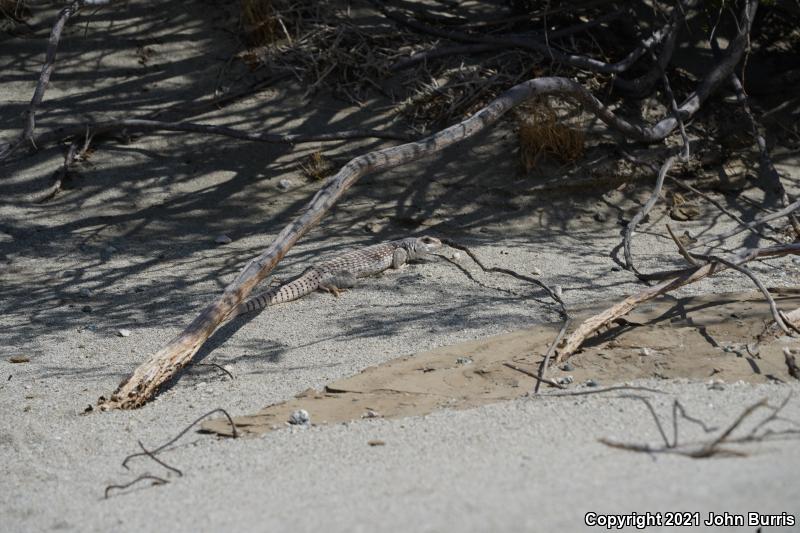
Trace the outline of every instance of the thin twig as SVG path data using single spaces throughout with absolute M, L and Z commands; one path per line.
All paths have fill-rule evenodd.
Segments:
M 120 484 L 108 485 L 105 489 L 104 495 L 105 499 L 108 499 L 110 491 L 114 489 L 123 490 L 130 487 L 139 482 L 145 480 L 152 480 L 153 482 L 151 486 L 162 485 L 169 483 L 169 481 L 160 477 L 148 474 L 143 474 L 132 481 L 128 483 L 124 484 Z
M 162 460 L 158 458 L 155 454 L 147 449 L 140 440 L 137 442 L 140 447 L 145 454 L 151 459 L 160 465 L 167 469 L 176 473 L 180 477 L 184 476 L 181 470 L 168 464 Z
M 539 375 L 507 362 L 503 362 L 502 364 L 507 367 L 514 370 L 533 378 L 538 382 L 542 382 L 559 389 L 565 389 L 564 386 L 552 380 L 545 378 L 540 377 Z
M 739 216 L 729 210 L 719 202 L 715 200 L 707 194 L 688 184 L 683 182 L 680 180 L 671 176 L 667 176 L 667 179 L 685 190 L 689 191 L 701 197 L 713 205 L 724 214 L 738 223 L 742 225 L 745 229 L 762 238 L 777 243 L 781 243 L 781 241 L 764 233 L 753 227 L 748 227 L 748 223 Z
M 128 455 L 122 462 L 123 467 L 128 468 L 127 464 L 131 459 L 142 456 L 153 456 L 159 453 L 177 441 L 197 424 L 204 419 L 213 414 L 217 413 L 221 413 L 227 418 L 232 430 L 233 439 L 239 437 L 236 425 L 231 417 L 225 409 L 218 408 L 206 413 L 199 417 L 187 426 L 179 433 L 174 437 L 164 444 L 150 451 L 139 452 Z

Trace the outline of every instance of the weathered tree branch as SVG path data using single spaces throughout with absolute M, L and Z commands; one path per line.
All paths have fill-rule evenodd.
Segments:
M 682 274 L 629 296 L 611 307 L 587 319 L 568 337 L 563 346 L 559 347 L 556 362 L 560 362 L 574 354 L 589 337 L 605 325 L 628 313 L 640 304 L 685 285 L 690 284 L 717 273 L 728 268 L 723 264 L 712 261 L 702 266 L 685 269 Z M 729 262 L 739 265 L 759 257 L 774 257 L 792 254 L 800 254 L 800 243 L 792 243 L 778 246 L 748 250 L 734 258 Z
M 108 4 L 112 0 L 75 0 L 60 11 L 53 26 L 48 42 L 45 60 L 30 103 L 25 113 L 25 123 L 23 131 L 17 141 L 4 148 L 0 147 L 0 159 L 5 158 L 20 145 L 29 142 L 36 147 L 33 137 L 36 125 L 35 118 L 37 109 L 42 101 L 51 76 L 55 68 L 56 55 L 62 32 L 68 20 L 82 8 L 87 5 L 98 6 Z

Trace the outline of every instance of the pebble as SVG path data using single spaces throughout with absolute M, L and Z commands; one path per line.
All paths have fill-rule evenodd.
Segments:
M 456 359 L 456 363 L 460 365 L 466 365 L 471 363 L 474 361 L 470 358 L 461 356 L 463 357 L 459 357 Z
M 597 387 L 598 385 L 598 384 L 595 380 L 591 379 L 589 379 L 585 382 L 585 386 L 590 387 Z
M 282 191 L 287 191 L 292 188 L 293 184 L 292 181 L 286 178 L 280 179 L 277 185 L 277 188 Z
M 118 336 L 123 337 L 129 337 L 131 333 L 131 331 L 127 329 L 118 329 L 117 332 Z
M 371 409 L 367 409 L 367 411 L 360 417 L 363 418 L 378 418 L 381 416 L 377 412 Z
M 561 385 L 567 385 L 573 383 L 574 379 L 572 375 L 569 375 L 559 378 L 557 382 Z
M 30 362 L 30 358 L 26 356 L 12 356 L 7 360 L 11 363 L 23 363 Z
M 560 369 L 566 372 L 573 371 L 574 369 L 573 365 L 572 365 L 568 362 L 567 362 L 560 366 Z
M 563 294 L 563 290 L 561 286 L 559 285 L 555 285 L 553 288 L 553 290 L 555 294 L 558 298 L 561 298 Z
M 368 441 L 367 444 L 372 447 L 379 446 L 383 446 L 386 444 L 385 441 L 377 439 L 373 439 Z
M 84 298 L 89 298 L 91 295 L 91 293 L 89 289 L 87 288 L 81 288 L 79 291 L 80 296 Z
M 228 236 L 224 234 L 221 234 L 216 237 L 214 242 L 221 245 L 230 244 L 233 240 Z
M 621 268 L 619 266 L 615 265 L 611 267 L 611 271 L 613 272 L 617 272 L 621 271 Z
M 366 232 L 369 233 L 376 234 L 380 232 L 381 228 L 379 224 L 372 222 L 371 223 L 367 223 L 364 227 Z
M 607 219 L 605 213 L 601 212 L 597 211 L 599 212 L 595 212 L 593 216 L 596 221 L 601 222 L 605 222 Z
M 642 347 L 640 350 L 639 354 L 642 356 L 651 356 L 653 351 L 646 347 Z
M 300 409 L 293 412 L 289 418 L 288 423 L 292 425 L 308 425 L 310 422 L 310 416 L 308 412 L 304 409 Z
M 710 380 L 708 383 L 708 389 L 711 390 L 723 390 L 725 389 L 723 380 L 717 379 L 713 379 L 715 380 Z
M 534 276 L 540 276 L 542 273 L 540 269 L 536 267 L 533 267 L 530 272 Z
M 451 257 L 452 260 L 454 261 L 458 261 L 460 260 L 462 256 L 460 252 L 454 252 Z

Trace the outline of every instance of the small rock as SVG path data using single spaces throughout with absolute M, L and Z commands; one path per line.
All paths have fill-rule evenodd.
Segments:
M 561 298 L 563 294 L 563 290 L 561 286 L 559 285 L 555 285 L 553 288 L 553 290 L 555 294 L 558 298 Z
M 127 329 L 120 329 L 117 331 L 117 335 L 121 337 L 129 337 L 131 333 L 131 331 Z
M 715 380 L 710 380 L 708 383 L 708 389 L 711 390 L 723 390 L 725 389 L 723 380 L 717 379 L 713 379 Z
M 11 363 L 25 363 L 30 362 L 30 358 L 26 356 L 12 356 L 7 360 Z
M 561 370 L 567 372 L 573 371 L 574 369 L 573 365 L 572 365 L 568 362 L 565 363 L 560 366 L 560 368 Z
M 87 313 L 91 313 L 92 311 L 92 307 L 88 305 L 86 305 L 81 308 L 81 310 L 82 312 Z M 89 329 L 88 326 L 87 329 Z
M 214 242 L 217 244 L 223 245 L 230 244 L 233 240 L 228 236 L 224 234 L 221 234 L 216 237 Z
M 604 212 L 596 211 L 593 216 L 594 220 L 595 220 L 599 222 L 606 222 L 607 218 L 607 217 Z
M 451 255 L 451 259 L 454 261 L 458 261 L 460 260 L 462 256 L 460 252 L 455 252 Z
M 288 423 L 292 425 L 308 425 L 310 422 L 310 416 L 308 412 L 304 409 L 300 409 L 293 412 L 289 418 Z
M 532 267 L 530 271 L 530 273 L 534 276 L 540 276 L 542 273 L 540 269 L 536 267 Z
M 292 188 L 293 184 L 293 182 L 286 178 L 280 179 L 277 185 L 277 188 L 282 191 L 287 191 Z
M 642 347 L 639 352 L 640 355 L 643 356 L 651 356 L 653 351 L 646 347 Z
M 87 288 L 81 288 L 79 291 L 80 296 L 84 298 L 89 298 L 91 295 L 91 293 L 89 289 Z
M 460 365 L 465 365 L 470 364 L 474 361 L 471 358 L 462 356 L 463 357 L 459 357 L 456 359 L 456 363 Z
M 380 416 L 377 412 L 371 409 L 367 409 L 367 411 L 360 417 L 363 418 L 379 418 Z
M 574 379 L 572 375 L 569 375 L 561 377 L 556 381 L 561 385 L 567 385 L 573 383 Z
M 598 385 L 598 384 L 595 380 L 591 379 L 589 379 L 585 382 L 585 386 L 588 387 L 597 387 Z
M 365 224 L 364 228 L 367 233 L 369 233 L 376 234 L 380 232 L 381 228 L 379 224 L 372 222 Z
M 373 439 L 368 441 L 367 444 L 372 447 L 379 446 L 383 446 L 386 444 L 385 441 L 377 439 Z
M 615 265 L 611 267 L 611 271 L 614 272 L 618 272 L 622 269 L 619 266 Z

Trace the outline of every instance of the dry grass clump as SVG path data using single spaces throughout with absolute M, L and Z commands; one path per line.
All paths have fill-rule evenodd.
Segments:
M 553 157 L 563 163 L 571 163 L 576 161 L 583 155 L 585 148 L 585 133 L 580 129 L 576 129 L 564 124 L 564 119 L 559 117 L 555 109 L 545 100 L 537 100 L 522 108 L 518 114 L 518 132 L 521 160 L 526 172 L 530 172 L 539 162 L 543 156 Z
M 334 173 L 336 169 L 335 165 L 323 155 L 319 150 L 309 155 L 301 165 L 302 173 L 309 179 L 315 181 L 319 181 L 328 177 Z
M 246 41 L 251 45 L 256 46 L 260 46 L 268 44 L 274 41 L 278 24 L 273 8 L 272 0 L 242 0 L 241 5 L 241 21 Z

